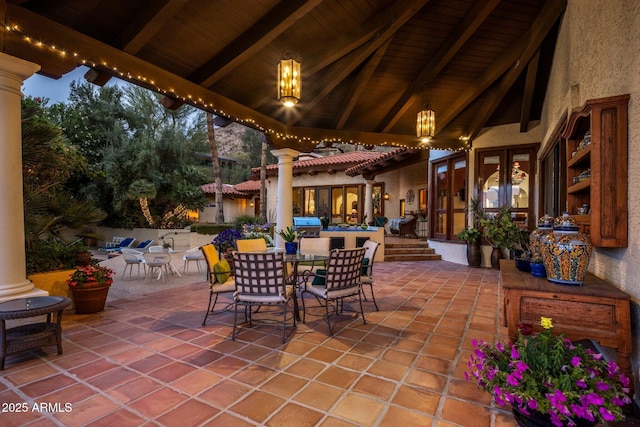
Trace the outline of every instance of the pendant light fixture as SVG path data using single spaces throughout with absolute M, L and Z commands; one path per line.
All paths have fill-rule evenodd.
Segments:
M 301 95 L 301 86 L 302 82 L 300 68 L 300 63 L 296 61 L 292 52 L 286 51 L 278 64 L 277 76 L 278 78 L 278 88 L 277 86 L 278 100 L 281 102 L 287 107 L 291 107 L 299 102 Z
M 417 115 L 416 126 L 416 133 L 421 142 L 428 143 L 434 137 L 435 133 L 435 111 L 431 109 L 427 102 L 423 106 L 422 110 L 419 111 Z

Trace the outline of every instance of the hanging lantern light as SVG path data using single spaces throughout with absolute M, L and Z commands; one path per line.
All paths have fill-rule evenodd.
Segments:
M 286 52 L 278 65 L 278 100 L 283 103 L 286 107 L 291 107 L 299 102 L 301 95 L 301 80 L 300 63 L 295 60 L 290 52 Z
M 435 133 L 435 111 L 430 108 L 431 107 L 426 106 L 423 110 L 419 111 L 417 115 L 416 128 L 417 137 L 424 143 L 428 142 L 434 137 Z

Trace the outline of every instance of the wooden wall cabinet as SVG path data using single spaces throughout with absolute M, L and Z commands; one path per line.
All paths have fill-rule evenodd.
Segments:
M 583 107 L 574 111 L 567 119 L 567 124 L 561 136 L 567 141 L 567 211 L 575 217 L 582 232 L 589 235 L 593 245 L 599 247 L 626 247 L 628 243 L 628 191 L 628 160 L 627 113 L 629 94 L 587 101 Z M 579 214 L 579 209 L 587 204 L 590 210 L 588 214 Z M 585 135 L 590 132 L 591 143 L 585 145 Z

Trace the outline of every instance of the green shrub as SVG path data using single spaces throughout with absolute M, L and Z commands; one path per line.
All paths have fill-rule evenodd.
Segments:
M 76 243 L 68 245 L 56 240 L 38 240 L 26 249 L 26 268 L 27 276 L 35 273 L 75 268 L 78 263 L 78 259 L 85 257 L 78 254 L 89 253 L 88 247 L 80 243 Z
M 225 230 L 235 228 L 233 224 L 195 224 L 191 226 L 191 231 L 199 234 L 210 235 L 216 235 Z
M 265 219 L 259 216 L 249 215 L 242 215 L 235 218 L 233 222 L 234 227 L 238 230 L 242 230 L 245 225 L 254 224 L 262 224 L 267 223 Z

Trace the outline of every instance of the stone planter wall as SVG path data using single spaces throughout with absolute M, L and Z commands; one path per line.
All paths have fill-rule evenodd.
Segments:
M 53 296 L 62 296 L 70 298 L 72 301 L 66 310 L 75 309 L 71 293 L 66 282 L 76 269 L 70 269 L 68 270 L 59 270 L 42 273 L 35 273 L 27 278 L 33 283 L 35 287 L 46 291 Z

